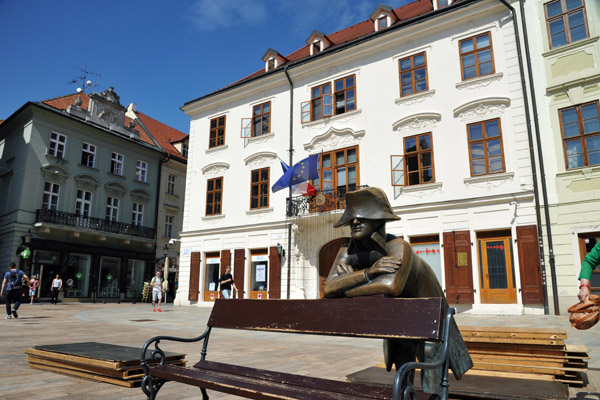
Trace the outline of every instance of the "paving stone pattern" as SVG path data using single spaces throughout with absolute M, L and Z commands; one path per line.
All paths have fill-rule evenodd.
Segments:
M 56 305 L 44 304 L 22 304 L 18 319 L 0 320 L 0 400 L 50 399 L 145 399 L 140 388 L 126 388 L 29 368 L 23 350 L 38 345 L 96 341 L 140 348 L 149 337 L 162 334 L 186 337 L 198 336 L 204 331 L 211 308 L 163 306 L 163 313 L 153 313 L 150 304 L 104 304 L 63 303 Z M 253 332 L 245 332 L 215 329 L 211 335 L 207 359 L 306 375 L 341 380 L 347 375 L 374 365 L 382 359 L 382 345 L 380 340 Z M 586 345 L 591 353 L 589 380 L 587 388 L 571 389 L 571 400 L 600 400 L 600 343 L 598 339 L 600 325 L 586 331 L 578 331 L 570 327 L 566 316 L 478 316 L 462 313 L 457 315 L 458 325 L 534 327 L 567 329 L 569 343 Z M 201 399 L 199 388 L 171 382 L 164 385 L 158 399 Z M 164 346 L 165 350 L 186 353 L 189 366 L 200 359 L 200 344 L 172 343 Z M 239 397 L 210 391 L 211 399 L 236 399 Z

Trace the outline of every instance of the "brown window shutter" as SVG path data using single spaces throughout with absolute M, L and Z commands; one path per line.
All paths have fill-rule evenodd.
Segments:
M 189 290 L 188 301 L 198 301 L 199 287 L 200 265 L 200 252 L 192 252 L 191 257 L 190 271 Z
M 224 274 L 225 272 L 226 267 L 229 266 L 231 267 L 231 254 L 230 250 L 223 250 L 221 251 L 220 264 L 220 275 Z M 232 270 L 233 272 L 233 267 Z
M 517 243 L 520 268 L 522 301 L 524 305 L 536 305 L 543 304 L 544 300 L 543 293 L 543 287 L 541 273 L 540 254 L 538 241 L 537 228 L 534 224 L 529 226 L 517 226 Z
M 245 249 L 235 249 L 234 252 L 234 279 L 236 286 L 238 290 L 238 298 L 243 298 L 244 290 L 245 257 Z
M 271 246 L 269 252 L 269 299 L 281 299 L 281 265 L 280 258 L 277 252 L 277 247 Z
M 447 301 L 451 304 L 474 304 L 474 291 L 472 274 L 471 244 L 469 231 L 456 231 L 443 233 L 444 261 L 446 285 L 446 295 Z

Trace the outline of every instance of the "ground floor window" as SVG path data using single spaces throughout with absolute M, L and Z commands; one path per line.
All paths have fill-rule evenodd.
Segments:
M 414 252 L 424 260 L 434 271 L 440 285 L 442 285 L 442 275 L 441 258 L 439 236 L 437 235 L 429 235 L 425 236 L 410 237 L 410 242 Z
M 120 259 L 115 257 L 102 257 L 101 260 L 98 281 L 98 292 L 97 296 L 101 298 L 117 298 L 119 294 L 119 281 Z
M 142 260 L 129 259 L 128 262 L 127 273 L 127 277 L 126 298 L 136 298 L 141 296 L 143 290 L 145 270 L 146 270 L 146 261 Z
M 62 278 L 65 285 L 65 297 L 89 297 L 89 292 L 90 276 L 92 259 L 91 255 L 87 254 L 69 253 L 67 268 Z
M 205 301 L 213 301 L 217 299 L 218 295 L 220 272 L 220 255 L 217 251 L 213 253 L 206 253 L 205 270 Z
M 259 250 L 251 250 L 251 273 L 250 298 L 266 298 L 268 289 L 268 249 L 263 249 Z

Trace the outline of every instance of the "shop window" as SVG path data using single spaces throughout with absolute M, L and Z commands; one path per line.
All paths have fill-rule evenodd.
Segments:
M 215 301 L 218 297 L 219 284 L 220 272 L 220 254 L 217 252 L 213 253 L 206 253 L 205 272 L 205 292 L 204 301 Z
M 269 274 L 268 255 L 267 249 L 262 250 L 251 250 L 251 280 L 250 291 L 251 289 L 250 297 L 260 299 L 267 298 L 268 288 L 268 278 Z
M 128 259 L 127 275 L 127 279 L 126 298 L 134 299 L 139 298 L 143 290 L 144 282 L 144 277 L 146 270 L 146 261 L 142 260 Z
M 64 288 L 65 297 L 89 297 L 89 288 L 91 273 L 91 265 L 92 259 L 91 255 L 84 254 L 70 253 L 68 259 L 67 268 L 62 277 Z

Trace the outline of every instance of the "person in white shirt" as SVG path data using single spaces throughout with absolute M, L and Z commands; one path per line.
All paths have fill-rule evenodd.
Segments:
M 163 280 L 161 271 L 157 271 L 155 277 L 153 277 L 150 285 L 152 286 L 152 298 L 153 312 L 157 312 L 156 303 L 158 300 L 158 312 L 162 312 L 160 307 L 162 299 L 162 284 Z

